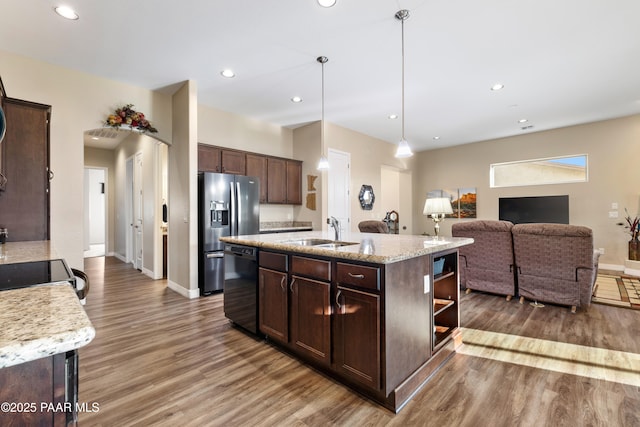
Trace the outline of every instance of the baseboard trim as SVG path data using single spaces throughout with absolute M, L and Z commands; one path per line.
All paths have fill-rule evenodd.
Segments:
M 125 263 L 129 262 L 126 259 L 126 257 L 118 253 L 114 253 L 113 256 L 123 262 Z
M 598 265 L 598 269 L 607 270 L 619 271 L 621 272 L 625 270 L 625 268 L 623 265 L 613 264 L 607 264 L 599 263 Z
M 183 296 L 187 298 L 192 299 L 198 298 L 200 294 L 199 289 L 187 289 L 176 283 L 170 280 L 167 280 L 167 284 L 168 288 Z

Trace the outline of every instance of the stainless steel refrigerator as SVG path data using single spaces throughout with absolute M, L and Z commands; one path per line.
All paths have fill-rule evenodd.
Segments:
M 254 234 L 259 234 L 259 206 L 260 187 L 259 178 L 217 173 L 199 173 L 198 177 L 199 189 L 199 285 L 201 295 L 208 295 L 214 292 L 222 291 L 225 278 L 224 243 L 219 241 L 219 237 L 228 236 Z

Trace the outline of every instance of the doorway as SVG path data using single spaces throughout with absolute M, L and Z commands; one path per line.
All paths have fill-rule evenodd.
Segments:
M 328 174 L 328 217 L 332 216 L 339 220 L 340 227 L 340 232 L 350 231 L 350 199 L 349 195 L 350 189 L 350 153 L 332 149 L 328 149 L 328 160 L 331 167 Z
M 108 191 L 107 186 L 107 168 L 98 168 L 86 167 L 84 171 L 84 248 L 84 258 L 103 256 L 106 254 L 107 243 L 106 239 L 107 233 L 107 203 L 106 203 Z

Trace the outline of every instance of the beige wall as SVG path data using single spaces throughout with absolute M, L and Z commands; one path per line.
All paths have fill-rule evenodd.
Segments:
M 569 194 L 570 223 L 593 228 L 595 248 L 605 248 L 605 253 L 601 258 L 602 264 L 623 265 L 626 258 L 628 236 L 617 223 L 623 221 L 625 206 L 633 216 L 638 212 L 640 200 L 640 169 L 637 165 L 637 160 L 640 156 L 640 115 L 493 140 L 443 149 L 421 152 L 416 155 L 417 166 L 414 171 L 414 232 L 433 231 L 433 223 L 421 214 L 422 204 L 429 190 L 443 188 L 476 187 L 478 219 L 498 219 L 498 197 L 554 195 Z M 586 153 L 589 157 L 589 182 L 579 183 L 497 188 L 489 188 L 489 167 L 491 163 L 515 161 Z M 442 235 L 450 235 L 452 220 L 447 219 L 441 225 Z M 619 218 L 613 219 L 607 214 L 612 210 L 612 203 L 618 203 Z
M 198 105 L 198 142 L 203 144 L 220 146 L 286 158 L 295 158 L 293 152 L 293 131 L 287 128 L 201 105 Z M 260 222 L 271 221 L 285 221 L 294 219 L 293 206 L 289 205 L 273 205 L 261 204 L 260 209 Z
M 326 122 L 325 133 L 325 143 L 326 147 L 350 153 L 351 161 L 351 185 L 350 189 L 351 211 L 351 231 L 358 231 L 357 225 L 360 221 L 372 219 L 383 219 L 396 197 L 401 201 L 401 205 L 395 208 L 400 218 L 400 227 L 406 227 L 403 233 L 411 234 L 413 230 L 412 204 L 412 179 L 407 179 L 415 162 L 415 157 L 407 159 L 399 159 L 395 158 L 396 145 Z M 387 195 L 383 192 L 390 187 L 382 185 L 382 166 L 398 171 L 400 187 L 396 189 L 397 195 Z M 362 210 L 358 198 L 360 189 L 363 184 L 372 185 L 376 199 L 372 210 Z M 322 193 L 322 218 L 327 218 L 327 194 Z M 323 188 L 327 187 L 327 173 L 324 173 L 319 186 Z M 323 220 L 323 227 L 328 227 Z M 313 164 L 317 164 L 317 157 Z M 393 201 L 384 203 L 388 199 Z
M 168 172 L 169 192 L 168 210 L 169 214 L 168 235 L 168 287 L 187 297 L 194 298 L 198 296 L 198 279 L 197 192 L 197 128 L 198 124 L 197 87 L 196 82 L 188 81 L 173 95 L 172 104 L 174 109 L 172 144 L 169 150 L 169 168 Z
M 113 254 L 115 250 L 115 205 L 115 170 L 114 151 L 90 147 L 86 147 L 84 151 L 84 167 L 105 168 L 107 180 L 106 186 L 107 190 L 107 211 L 106 220 L 107 218 L 106 251 L 107 254 Z
M 82 196 L 83 192 L 84 157 L 83 136 L 84 131 L 100 127 L 113 108 L 126 103 L 132 103 L 149 117 L 161 135 L 171 135 L 171 103 L 168 95 L 75 71 L 0 50 L 0 70 L 3 82 L 9 97 L 52 105 L 50 149 L 50 164 L 55 176 L 51 183 L 51 240 L 58 254 L 67 260 L 70 266 L 84 269 L 83 253 L 84 231 L 82 226 L 83 210 Z

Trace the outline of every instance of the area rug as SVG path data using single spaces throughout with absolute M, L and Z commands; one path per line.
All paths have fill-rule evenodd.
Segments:
M 594 293 L 592 298 L 592 302 L 630 308 L 640 310 L 640 278 L 632 276 L 620 275 L 598 274 L 594 288 Z

